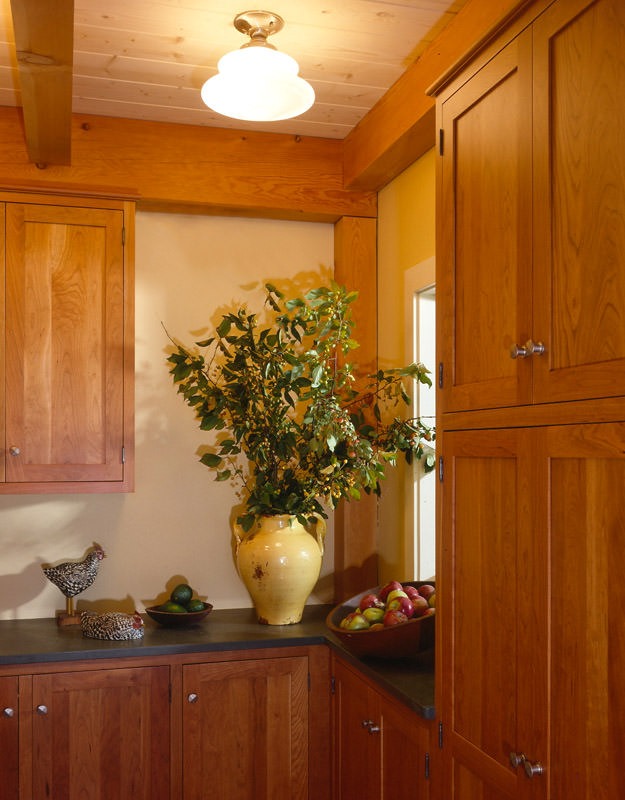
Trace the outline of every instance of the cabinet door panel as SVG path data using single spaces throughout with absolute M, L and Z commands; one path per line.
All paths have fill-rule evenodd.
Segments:
M 275 800 L 279 798 L 303 800 L 308 796 L 308 660 L 305 656 L 184 666 L 183 683 L 184 690 L 183 745 L 184 758 L 183 773 L 184 796 L 186 800 L 204 800 L 209 797 L 219 800 Z M 193 694 L 197 699 L 188 701 Z
M 427 800 L 429 796 L 429 782 L 425 777 L 425 759 L 429 749 L 429 731 L 426 725 L 407 709 L 385 699 L 381 700 L 382 748 L 382 799 L 387 800 L 395 800 L 399 798 L 413 798 L 417 800 Z
M 127 800 L 169 800 L 169 667 L 147 667 L 41 675 L 33 678 L 33 800 L 55 797 L 65 800 Z M 36 712 L 37 706 L 46 706 L 46 713 Z
M 625 796 L 625 774 L 620 766 L 625 745 L 625 695 L 623 691 L 623 677 L 625 666 L 625 628 L 623 624 L 625 588 L 625 426 L 621 424 L 549 429 L 547 451 L 550 458 L 551 572 L 551 664 L 551 712 L 553 721 L 548 774 L 552 800 L 609 800 Z
M 122 238 L 123 215 L 121 211 L 11 203 L 6 205 L 7 333 L 7 414 L 6 433 L 8 445 L 19 448 L 19 455 L 7 457 L 6 473 L 7 482 L 86 481 L 121 481 L 123 477 L 123 400 L 124 282 Z
M 442 411 L 447 411 L 512 405 L 529 397 L 530 367 L 509 357 L 512 344 L 525 342 L 530 335 L 531 315 L 531 75 L 528 37 L 520 36 L 441 104 L 441 119 L 444 135 L 444 148 L 441 163 L 441 216 L 444 227 L 438 237 L 439 249 L 437 287 L 441 306 L 439 337 L 444 371 L 441 398 Z
M 528 499 L 530 489 L 521 469 L 527 444 L 517 431 L 479 431 L 444 434 L 445 477 L 443 491 L 442 653 L 442 685 L 453 686 L 453 691 L 445 692 L 443 711 L 445 725 L 447 774 L 455 780 L 452 797 L 465 800 L 465 796 L 511 798 L 522 797 L 524 774 L 510 766 L 509 755 L 530 746 L 519 723 L 523 714 L 534 718 L 536 710 L 544 707 L 545 698 L 539 687 L 545 682 L 545 624 L 539 625 L 544 601 L 531 587 L 546 585 L 544 561 L 540 558 L 545 546 L 536 534 Z
M 334 668 L 335 686 L 335 698 L 334 747 L 336 794 L 338 800 L 349 800 L 354 797 L 363 800 L 375 800 L 381 797 L 380 734 L 371 733 L 362 723 L 370 721 L 380 728 L 379 704 L 367 683 L 356 674 L 336 660 Z
M 0 777 L 1 795 L 4 800 L 18 800 L 19 779 L 18 764 L 19 745 L 18 730 L 18 677 L 9 676 L 0 678 Z
M 625 62 L 623 56 L 625 21 L 625 4 L 620 0 L 573 0 L 554 4 L 534 24 L 534 70 L 535 172 L 534 337 L 545 341 L 546 354 L 534 358 L 535 402 L 609 396 L 625 394 L 625 179 L 625 149 L 621 140 L 625 124 Z

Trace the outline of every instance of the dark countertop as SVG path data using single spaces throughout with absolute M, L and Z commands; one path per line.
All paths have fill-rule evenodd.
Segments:
M 0 621 L 0 667 L 19 664 L 61 662 L 89 659 L 136 657 L 265 648 L 328 644 L 384 689 L 425 718 L 430 720 L 435 716 L 434 697 L 433 657 L 430 651 L 410 659 L 395 660 L 361 659 L 348 652 L 326 627 L 325 619 L 332 607 L 325 605 L 306 606 L 302 621 L 296 625 L 270 626 L 258 624 L 254 609 L 216 609 L 202 622 L 189 627 L 164 628 L 146 617 L 143 639 L 118 642 L 84 638 L 78 626 L 58 627 L 53 618 Z

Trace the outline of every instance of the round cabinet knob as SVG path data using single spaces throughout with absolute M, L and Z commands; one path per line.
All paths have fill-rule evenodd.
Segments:
M 362 720 L 361 725 L 363 728 L 368 729 L 373 725 L 373 721 L 371 720 Z
M 17 446 L 10 446 L 9 449 L 9 454 L 12 456 L 19 456 L 21 452 L 19 447 Z
M 189 693 L 187 699 L 189 703 L 196 703 L 198 699 L 198 695 L 195 693 Z
M 524 768 L 526 776 L 531 779 L 536 776 L 542 775 L 544 773 L 544 769 L 543 765 L 539 762 L 532 762 L 525 760 L 524 764 Z
M 379 725 L 376 725 L 372 723 L 369 727 L 368 729 L 370 734 L 375 734 L 380 733 L 381 729 Z
M 509 758 L 511 764 L 513 768 L 517 768 L 521 765 L 525 763 L 526 759 L 525 755 L 522 753 L 511 752 Z
M 14 712 L 15 713 L 13 708 L 8 707 L 3 709 L 3 715 L 10 718 L 14 716 Z
M 535 355 L 542 355 L 545 351 L 545 345 L 541 342 L 534 342 L 531 338 L 522 346 L 517 344 L 513 344 L 510 350 L 510 357 L 513 359 L 521 358 L 522 359 Z
M 43 705 L 38 705 L 36 708 L 37 713 L 41 715 L 45 715 L 49 712 L 47 706 L 42 704 Z

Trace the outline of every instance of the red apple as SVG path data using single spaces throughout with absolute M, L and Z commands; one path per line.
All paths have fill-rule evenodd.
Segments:
M 384 603 L 380 600 L 376 594 L 372 593 L 366 593 L 360 600 L 359 607 L 362 612 L 368 608 L 384 608 Z
M 406 584 L 403 587 L 404 592 L 406 593 L 408 597 L 412 600 L 416 597 L 420 596 L 417 588 L 411 585 Z
M 413 601 L 414 612 L 413 613 L 413 617 L 420 617 L 425 614 L 429 607 L 428 601 L 423 597 L 419 597 Z
M 435 587 L 430 584 L 424 584 L 418 587 L 418 591 L 421 596 L 427 599 L 435 592 Z
M 386 602 L 387 597 L 390 592 L 394 590 L 402 590 L 402 584 L 398 581 L 394 580 L 387 583 L 378 593 L 378 597 L 382 602 Z
M 407 616 L 398 610 L 388 610 L 384 616 L 383 623 L 385 627 L 389 627 L 401 624 L 408 621 Z
M 412 618 L 414 611 L 414 606 L 412 601 L 406 596 L 394 596 L 387 604 L 387 610 L 398 610 L 405 614 L 407 618 Z

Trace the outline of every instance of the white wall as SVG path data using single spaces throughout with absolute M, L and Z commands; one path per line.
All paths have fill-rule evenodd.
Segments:
M 232 486 L 214 482 L 212 474 L 197 461 L 196 450 L 205 438 L 197 427 L 192 412 L 177 395 L 166 366 L 167 339 L 161 323 L 166 325 L 171 334 L 189 343 L 223 312 L 240 301 L 249 301 L 251 310 L 261 307 L 263 282 L 270 281 L 298 293 L 328 280 L 333 260 L 333 226 L 322 224 L 264 220 L 138 213 L 136 259 L 136 491 L 130 495 L 0 496 L 0 619 L 48 617 L 64 606 L 63 596 L 43 576 L 40 563 L 80 557 L 95 540 L 108 552 L 94 585 L 78 598 L 78 608 L 140 610 L 162 597 L 165 590 L 183 578 L 217 608 L 251 606 L 250 599 L 234 568 L 228 516 L 236 498 Z M 321 579 L 311 601 L 329 602 L 332 598 L 333 539 L 330 527 Z

